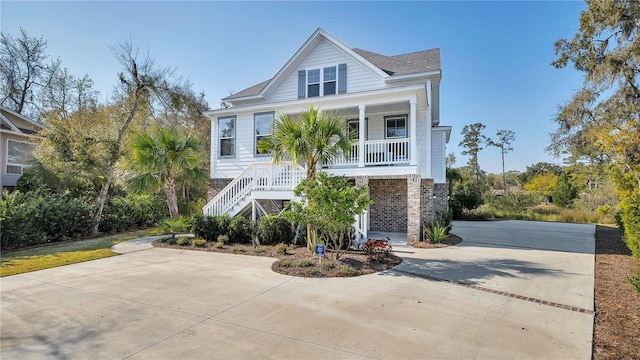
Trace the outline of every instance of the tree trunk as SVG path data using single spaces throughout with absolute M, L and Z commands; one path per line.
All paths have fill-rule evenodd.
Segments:
M 503 147 L 501 152 L 502 160 L 502 167 L 503 181 L 504 193 L 506 196 L 507 190 L 507 186 L 505 169 L 504 152 L 504 147 Z
M 115 162 L 112 162 L 109 166 L 107 173 L 105 182 L 102 186 L 99 196 L 96 201 L 94 208 L 94 212 L 92 234 L 95 235 L 99 233 L 99 226 L 102 219 L 103 208 L 107 198 L 108 193 L 115 171 Z
M 105 183 L 102 187 L 98 198 L 95 202 L 92 234 L 95 235 L 100 231 L 98 230 L 102 217 L 103 208 L 107 198 L 109 190 L 115 170 L 115 166 L 120 156 L 120 150 L 125 131 L 127 130 L 129 125 L 133 119 L 138 109 L 138 104 L 140 96 L 139 92 L 136 92 L 133 106 L 126 120 L 121 127 L 118 132 L 117 140 L 116 141 L 111 149 L 112 153 Z
M 179 216 L 178 205 L 175 186 L 175 179 L 171 176 L 166 176 L 166 178 L 163 187 L 167 201 L 168 208 L 171 218 L 174 219 Z

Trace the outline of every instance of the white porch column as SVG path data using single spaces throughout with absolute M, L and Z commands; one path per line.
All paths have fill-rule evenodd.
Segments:
M 359 129 L 358 134 L 359 138 L 358 149 L 358 167 L 365 167 L 365 136 L 364 132 L 366 131 L 365 118 L 365 113 L 366 105 L 359 105 Z
M 416 98 L 410 100 L 410 121 L 409 119 L 410 125 L 410 155 L 411 153 L 410 161 L 410 165 L 417 165 L 418 161 L 417 133 L 417 129 Z
M 426 125 L 426 147 L 427 151 L 425 153 L 427 157 L 426 162 L 426 169 L 424 169 L 425 173 L 422 177 L 425 178 L 433 178 L 432 171 L 432 125 L 433 127 L 432 118 L 432 86 L 431 79 L 427 79 L 426 86 L 427 105 L 427 109 L 426 113 L 427 117 L 425 127 Z

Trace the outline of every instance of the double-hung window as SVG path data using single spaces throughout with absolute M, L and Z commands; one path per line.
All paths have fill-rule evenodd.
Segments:
M 6 173 L 9 174 L 21 175 L 23 173 L 23 169 L 32 165 L 35 159 L 32 153 L 36 146 L 36 144 L 32 143 L 14 140 L 7 140 L 6 167 Z
M 298 99 L 302 99 L 307 98 L 347 93 L 347 63 L 342 63 L 337 66 L 331 66 L 313 69 L 302 69 L 298 71 Z
M 274 119 L 274 112 L 268 113 L 259 113 L 254 115 L 255 127 L 255 155 L 266 155 L 269 153 L 266 151 L 260 151 L 258 148 L 258 142 L 262 139 L 272 134 L 273 123 Z
M 236 117 L 227 117 L 225 118 L 219 118 L 218 123 L 219 147 L 219 153 L 220 157 L 231 157 L 235 156 L 235 127 Z
M 326 67 L 323 70 L 323 95 L 331 95 L 336 94 L 336 84 L 337 80 L 336 73 L 336 66 Z
M 406 138 L 407 136 L 406 119 L 408 118 L 405 116 L 389 116 L 385 117 L 386 129 L 386 138 Z
M 320 69 L 314 69 L 308 71 L 307 78 L 308 79 L 307 86 L 307 97 L 315 97 L 320 96 Z

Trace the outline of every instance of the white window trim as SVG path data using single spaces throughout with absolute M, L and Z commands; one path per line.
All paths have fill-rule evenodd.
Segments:
M 385 130 L 385 139 L 396 139 L 407 138 L 409 137 L 408 128 L 409 130 L 408 123 L 408 115 L 391 115 L 389 116 L 384 116 Z M 400 136 L 388 137 L 388 120 L 396 120 L 398 119 L 404 119 L 405 123 L 405 136 Z
M 321 74 L 321 81 L 322 85 L 321 88 L 322 92 L 322 96 L 326 96 L 335 95 L 338 93 L 338 66 L 327 66 L 320 68 L 322 69 Z M 334 88 L 335 92 L 332 94 L 328 94 L 328 95 L 324 93 L 324 84 L 328 82 L 335 82 L 335 86 Z M 325 80 L 325 72 L 324 72 L 326 68 L 334 68 L 334 79 L 332 80 Z
M 5 166 L 3 170 L 4 173 L 10 175 L 22 175 L 25 167 L 29 167 L 31 165 L 27 164 L 23 164 L 13 163 L 9 162 L 9 142 L 14 142 L 28 144 L 36 146 L 37 144 L 30 142 L 11 139 L 7 139 L 5 149 Z M 7 170 L 8 166 L 16 166 L 20 167 L 20 172 L 19 174 L 13 173 L 9 173 Z
M 237 116 L 227 116 L 225 117 L 218 117 L 218 157 L 221 158 L 235 158 L 237 150 L 236 144 L 237 144 L 236 136 L 237 130 Z M 233 137 L 221 137 L 220 130 L 220 122 L 224 120 L 233 120 L 234 124 L 234 128 Z M 229 139 L 233 139 L 233 155 L 222 155 L 222 140 L 227 140 Z
M 256 157 L 265 157 L 272 156 L 272 154 L 270 153 L 260 154 L 259 155 L 257 146 L 258 142 L 256 131 L 257 127 L 257 122 L 256 120 L 257 116 L 264 115 L 272 115 L 271 130 L 273 133 L 273 126 L 275 122 L 275 112 L 260 112 L 258 113 L 254 113 L 253 115 L 254 119 L 253 140 L 254 153 L 253 156 Z
M 339 64 L 329 64 L 331 65 L 326 65 L 310 67 L 304 69 L 306 73 L 305 98 L 310 99 L 310 98 L 327 96 L 338 95 L 339 83 Z M 327 68 L 331 68 L 331 67 L 335 68 L 335 93 L 326 95 L 324 93 L 324 69 Z M 313 70 L 319 70 L 319 83 L 315 82 L 311 83 L 309 81 L 309 71 Z M 319 84 L 319 96 L 309 96 L 309 85 L 314 85 Z
M 349 131 L 350 127 L 349 123 L 356 123 L 358 126 L 359 138 L 358 136 L 358 140 L 361 135 L 365 135 L 364 136 L 365 141 L 368 140 L 368 117 L 365 117 L 365 129 L 363 130 L 359 129 L 359 119 L 357 118 L 351 118 L 347 120 L 347 131 Z

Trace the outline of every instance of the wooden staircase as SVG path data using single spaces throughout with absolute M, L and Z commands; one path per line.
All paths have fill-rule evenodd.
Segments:
M 208 203 L 203 208 L 204 215 L 218 215 L 227 214 L 232 217 L 253 205 L 259 200 L 290 200 L 294 199 L 293 190 L 306 176 L 306 172 L 300 165 L 290 162 L 285 162 L 277 164 L 269 162 L 251 164 L 239 175 L 223 189 Z

